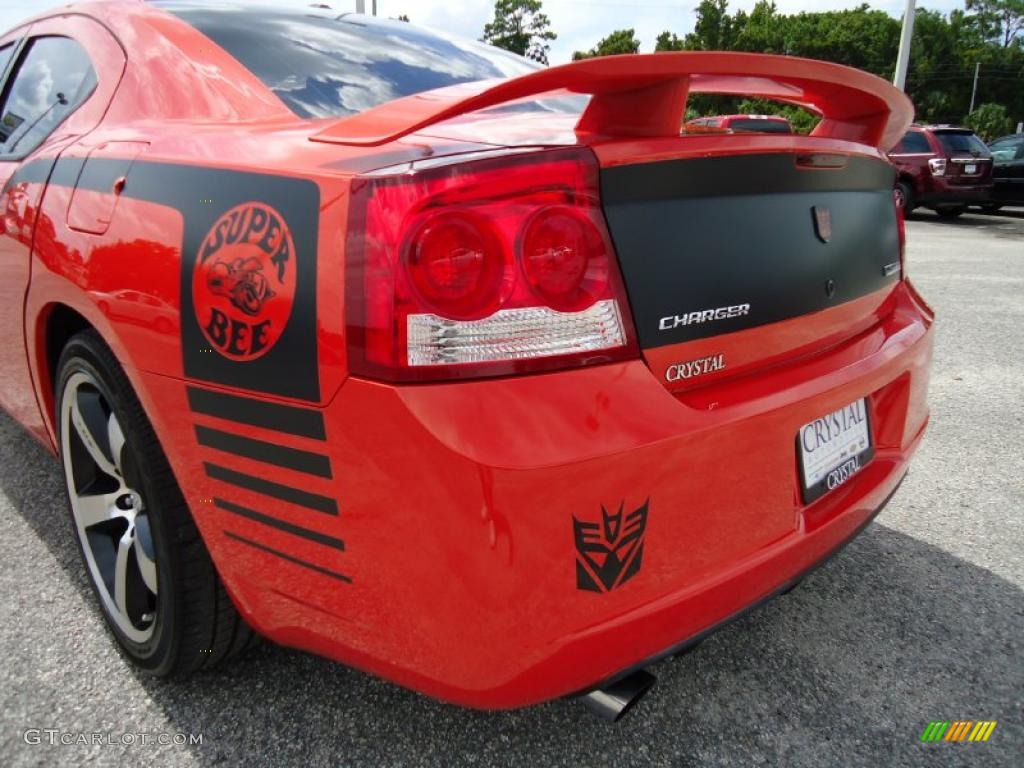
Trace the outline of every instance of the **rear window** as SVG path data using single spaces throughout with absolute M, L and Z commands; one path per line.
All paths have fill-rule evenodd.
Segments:
M 760 119 L 734 119 L 729 122 L 728 127 L 734 131 L 743 132 L 774 133 L 788 134 L 792 133 L 791 127 L 788 123 L 780 121 Z
M 975 135 L 969 132 L 942 132 L 936 131 L 935 134 L 939 141 L 946 150 L 950 152 L 964 152 L 988 154 L 988 149 L 984 143 Z
M 163 9 L 173 13 L 219 45 L 251 71 L 297 115 L 304 118 L 342 117 L 352 115 L 389 101 L 428 90 L 477 80 L 518 76 L 541 68 L 537 63 L 493 47 L 420 28 L 408 23 L 347 14 L 336 17 L 317 15 L 313 8 L 290 11 L 243 5 L 204 7 L 171 2 L 159 4 Z

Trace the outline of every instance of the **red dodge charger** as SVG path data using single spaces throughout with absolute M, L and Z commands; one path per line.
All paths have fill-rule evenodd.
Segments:
M 884 154 L 907 131 L 913 107 L 901 92 L 872 75 L 828 63 L 768 56 L 701 52 L 610 57 L 545 68 L 493 48 L 402 23 L 308 8 L 293 12 L 246 6 L 116 0 L 71 6 L 37 17 L 0 37 L 0 323 L 11 333 L 0 351 L 0 404 L 60 458 L 65 475 L 72 527 L 107 626 L 126 658 L 153 675 L 181 674 L 217 664 L 262 637 L 344 662 L 440 698 L 480 708 L 510 708 L 576 694 L 607 716 L 618 717 L 652 684 L 646 665 L 684 649 L 747 609 L 789 588 L 861 530 L 896 490 L 925 428 L 933 314 L 906 277 L 902 218 L 893 201 L 894 172 Z M 680 134 L 688 96 L 697 93 L 753 96 L 802 105 L 822 117 L 812 134 Z

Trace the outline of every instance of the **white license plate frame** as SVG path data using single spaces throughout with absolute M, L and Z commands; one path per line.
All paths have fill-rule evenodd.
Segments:
M 801 426 L 797 434 L 797 459 L 803 503 L 808 504 L 845 484 L 868 464 L 874 456 L 874 440 L 868 398 L 863 397 Z

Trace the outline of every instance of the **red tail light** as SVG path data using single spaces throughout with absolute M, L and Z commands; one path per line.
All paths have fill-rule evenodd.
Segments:
M 597 161 L 586 147 L 503 156 L 360 178 L 353 183 L 349 238 L 346 251 L 349 367 L 354 374 L 392 381 L 418 381 L 488 376 L 572 367 L 639 356 L 621 278 L 600 205 Z
M 413 236 L 407 248 L 405 267 L 413 287 L 424 302 L 446 316 L 455 319 L 472 319 L 493 313 L 500 305 L 512 278 L 509 260 L 489 222 L 479 216 L 460 211 L 440 214 L 426 221 Z
M 894 200 L 898 232 L 899 246 L 899 251 L 901 270 L 901 278 L 906 278 L 906 261 L 905 256 L 906 242 L 905 212 L 898 195 L 894 194 Z

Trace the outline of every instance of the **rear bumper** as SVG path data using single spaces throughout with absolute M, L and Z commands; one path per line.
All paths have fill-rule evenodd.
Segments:
M 928 420 L 925 399 L 931 354 L 931 312 L 907 283 L 900 283 L 885 319 L 855 338 L 815 356 L 676 397 L 641 361 L 500 380 L 399 388 L 350 379 L 323 413 L 333 477 L 320 480 L 188 443 L 191 430 L 167 429 L 175 467 L 222 576 L 246 619 L 272 640 L 328 656 L 437 697 L 480 708 L 512 708 L 578 692 L 701 633 L 781 589 L 858 532 L 898 484 Z M 852 480 L 809 505 L 801 503 L 795 444 L 799 426 L 867 395 L 877 455 Z M 630 513 L 648 506 L 642 555 L 633 574 L 611 590 L 589 590 L 578 572 L 575 521 L 602 524 L 602 511 Z M 214 460 L 232 469 L 336 500 L 338 516 L 321 514 L 207 477 L 202 463 Z M 344 552 L 201 502 L 220 498 L 344 541 Z M 288 438 L 287 445 L 309 449 L 309 441 Z M 254 428 L 245 434 L 266 440 L 272 437 Z M 323 572 L 345 573 L 346 583 Z
M 991 179 L 982 183 L 961 185 L 952 183 L 944 177 L 927 177 L 928 180 L 919 191 L 917 201 L 920 205 L 957 204 L 984 202 L 989 200 L 993 193 L 993 183 Z
M 622 670 L 616 674 L 574 695 L 581 696 L 591 691 L 606 687 L 638 670 L 643 669 L 669 657 L 683 653 L 695 647 L 708 637 L 750 613 L 775 598 L 785 594 L 813 572 L 828 562 L 865 529 L 883 510 L 898 490 L 906 475 L 905 471 L 895 486 L 876 509 L 864 519 L 848 537 L 842 540 L 822 557 L 803 571 L 791 577 L 766 595 L 723 620 L 694 635 L 680 641 L 649 658 Z

